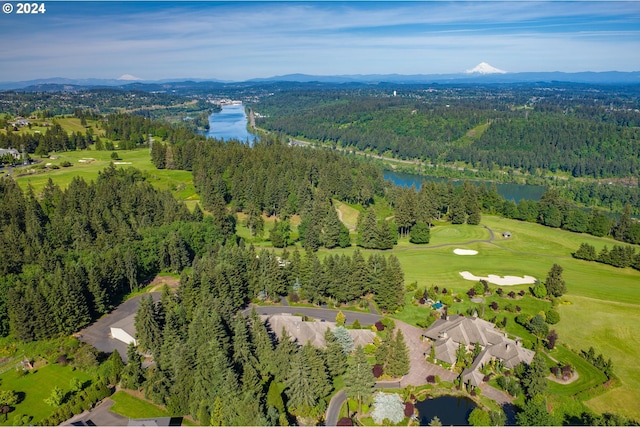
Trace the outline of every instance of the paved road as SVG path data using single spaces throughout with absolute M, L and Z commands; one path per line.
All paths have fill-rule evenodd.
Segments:
M 77 333 L 78 339 L 93 346 L 98 350 L 103 352 L 110 353 L 117 349 L 124 362 L 127 363 L 127 344 L 110 336 L 110 326 L 115 323 L 137 312 L 141 296 L 149 294 L 142 294 L 126 301 L 117 307 L 114 311 L 105 315 L 89 326 Z M 160 299 L 161 292 L 150 292 L 155 302 Z

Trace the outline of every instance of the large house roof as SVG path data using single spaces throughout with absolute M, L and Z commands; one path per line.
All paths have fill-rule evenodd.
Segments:
M 479 386 L 484 376 L 478 371 L 483 365 L 493 358 L 502 360 L 505 366 L 511 369 L 523 362 L 530 364 L 535 354 L 534 351 L 524 348 L 516 341 L 507 337 L 506 334 L 497 329 L 494 324 L 477 317 L 453 316 L 441 319 L 434 322 L 423 334 L 434 341 L 436 359 L 453 364 L 456 360 L 456 352 L 460 344 L 467 346 L 481 345 L 483 349 L 476 358 L 472 366 L 464 370 L 462 374 L 463 382 Z
M 332 330 L 336 328 L 335 322 L 313 321 L 303 321 L 302 317 L 293 315 L 283 314 L 279 315 L 260 316 L 267 321 L 270 328 L 280 339 L 283 327 L 291 337 L 297 341 L 299 345 L 304 345 L 309 342 L 316 347 L 323 348 L 327 346 L 324 337 L 327 328 Z M 374 341 L 375 333 L 367 329 L 347 329 L 353 340 L 355 346 L 361 345 L 363 346 Z

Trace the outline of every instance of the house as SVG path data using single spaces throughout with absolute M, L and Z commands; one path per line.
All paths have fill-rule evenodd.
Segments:
M 502 233 L 503 238 L 509 238 L 511 237 L 511 233 L 508 231 L 506 231 Z
M 132 342 L 137 346 L 137 342 L 135 338 L 136 333 L 135 326 L 135 313 L 134 313 L 115 323 L 110 326 L 110 334 L 112 338 L 119 340 L 127 344 Z
M 277 337 L 281 339 L 283 327 L 291 338 L 297 342 L 301 346 L 309 342 L 315 347 L 322 348 L 326 348 L 326 343 L 324 337 L 327 328 L 332 330 L 336 328 L 336 322 L 314 321 L 304 321 L 301 316 L 286 314 L 261 316 L 263 321 L 268 322 L 268 326 Z M 373 342 L 376 334 L 369 329 L 347 329 L 352 338 L 355 346 L 359 345 L 364 346 Z
M 456 353 L 461 343 L 468 349 L 480 346 L 482 350 L 475 359 L 471 367 L 464 370 L 461 375 L 463 382 L 476 386 L 480 385 L 484 376 L 480 371 L 483 365 L 493 360 L 501 360 L 505 367 L 512 369 L 522 362 L 530 364 L 536 352 L 522 347 L 519 341 L 508 338 L 505 333 L 497 329 L 494 324 L 477 317 L 455 316 L 447 316 L 447 319 L 440 319 L 435 322 L 422 334 L 433 341 L 436 359 L 452 364 L 456 363 Z
M 0 158 L 4 157 L 6 155 L 10 155 L 15 159 L 19 159 L 20 157 L 21 156 L 19 151 L 11 148 L 5 149 L 0 148 Z

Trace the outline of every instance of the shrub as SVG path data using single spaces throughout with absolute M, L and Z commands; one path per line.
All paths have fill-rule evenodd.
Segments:
M 502 288 L 498 288 L 496 292 L 499 296 L 502 296 L 504 291 L 503 290 Z
M 60 166 L 64 167 L 64 168 L 73 166 L 74 165 L 70 162 L 68 161 L 64 161 L 60 163 Z
M 497 311 L 499 307 L 497 302 L 496 301 L 492 301 L 494 302 L 491 302 L 489 306 L 490 306 L 491 309 L 495 311 L 496 309 Z
M 555 310 L 548 310 L 545 314 L 545 319 L 546 323 L 551 324 L 556 324 L 560 321 L 560 317 L 559 313 Z
M 385 328 L 384 324 L 381 321 L 377 321 L 375 324 L 375 329 L 376 327 L 377 331 L 383 331 Z
M 296 303 L 300 301 L 300 298 L 298 294 L 294 292 L 290 292 L 288 295 L 288 298 L 290 302 Z
M 427 383 L 434 384 L 436 383 L 436 380 L 434 375 L 428 375 L 426 378 Z
M 405 404 L 404 413 L 405 417 L 409 417 L 413 416 L 415 411 L 415 407 L 413 403 L 411 402 L 405 402 Z
M 516 294 L 515 293 L 514 291 L 510 291 L 508 294 L 509 297 L 513 299 L 515 299 Z
M 356 318 L 352 324 L 351 327 L 353 329 L 361 329 L 362 327 L 358 319 Z
M 348 417 L 344 417 L 339 420 L 338 421 L 336 425 L 339 426 L 354 426 L 354 423 L 352 419 Z
M 524 290 L 520 290 L 518 293 L 518 295 L 522 296 L 521 297 L 525 296 L 526 292 Z
M 65 354 L 63 354 L 59 356 L 58 357 L 56 361 L 59 365 L 64 366 L 65 366 L 70 362 Z
M 374 408 L 371 414 L 372 417 L 376 423 L 380 424 L 387 420 L 394 424 L 398 423 L 404 419 L 404 414 L 405 406 L 401 398 L 397 393 L 390 394 L 379 392 L 375 394 L 373 404 Z
M 377 364 L 372 367 L 372 372 L 375 378 L 379 378 L 383 373 L 383 368 L 381 365 Z

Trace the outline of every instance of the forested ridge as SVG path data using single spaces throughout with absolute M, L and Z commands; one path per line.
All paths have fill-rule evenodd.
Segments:
M 401 88 L 399 96 L 393 96 L 393 90 L 345 91 L 315 90 L 279 92 L 269 97 L 263 97 L 253 107 L 260 115 L 255 124 L 269 130 L 331 144 L 383 153 L 388 152 L 399 158 L 415 158 L 434 163 L 449 162 L 464 162 L 473 167 L 488 169 L 495 167 L 510 168 L 534 174 L 536 169 L 567 172 L 577 177 L 594 177 L 627 176 L 637 174 L 640 164 L 637 154 L 640 149 L 640 115 L 637 97 L 631 89 L 627 92 L 619 88 L 600 88 L 590 91 L 578 86 L 555 88 L 532 87 L 483 89 L 475 88 Z M 475 129 L 487 123 L 486 129 Z

